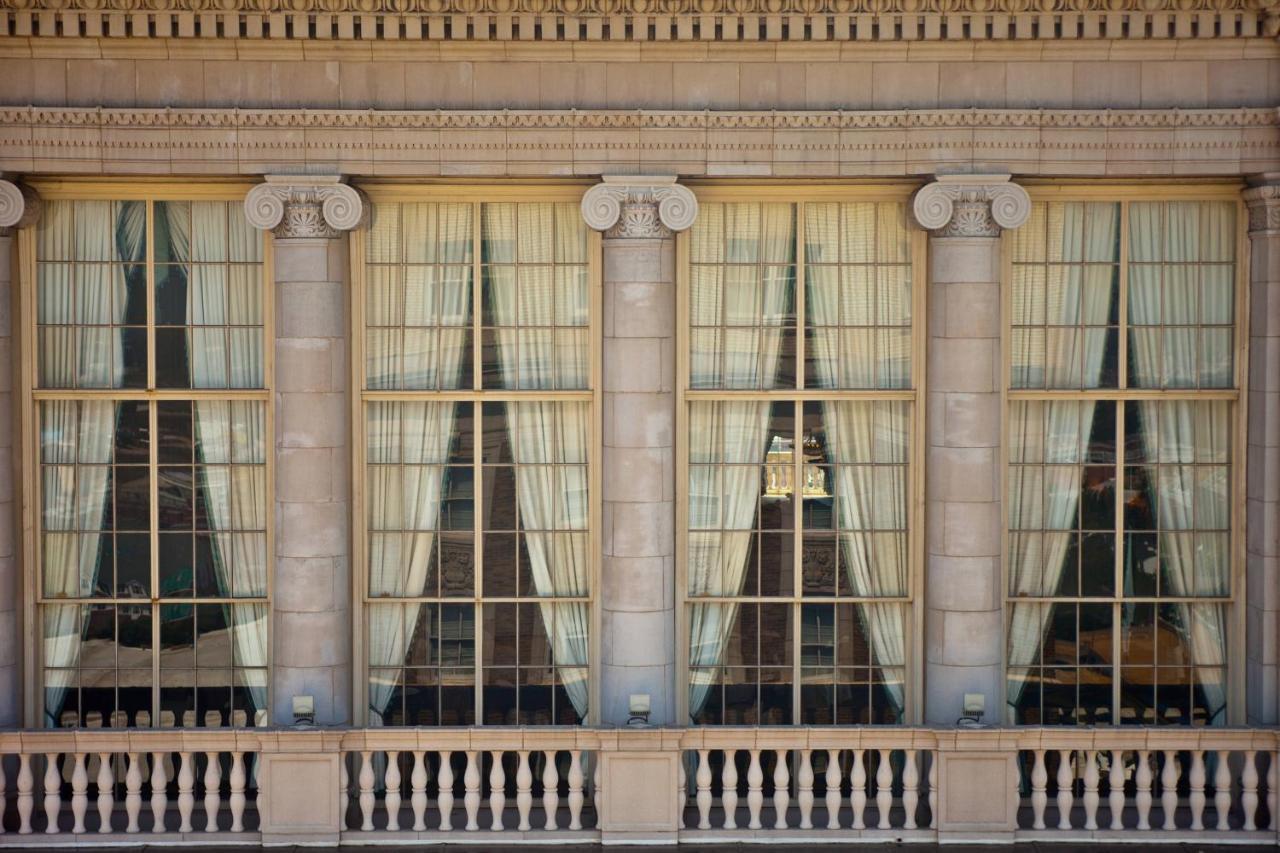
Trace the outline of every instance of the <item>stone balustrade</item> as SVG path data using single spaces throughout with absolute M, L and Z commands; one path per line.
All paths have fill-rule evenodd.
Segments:
M 502 833 L 503 842 L 596 841 L 710 842 L 816 838 L 831 840 L 1101 840 L 1120 837 L 1153 841 L 1277 842 L 1280 733 L 1272 729 L 1151 728 L 971 729 L 798 727 L 794 728 L 192 729 L 75 729 L 0 733 L 0 848 L 210 840 L 222 843 L 377 843 L 387 840 L 444 843 L 470 832 Z

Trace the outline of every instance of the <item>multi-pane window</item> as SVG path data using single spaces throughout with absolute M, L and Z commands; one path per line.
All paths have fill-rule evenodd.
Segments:
M 1237 202 L 1225 201 L 1035 202 L 1029 222 L 1011 236 L 1013 265 L 1008 518 L 1008 720 L 1019 723 L 1227 724 L 1228 716 L 1228 653 L 1232 642 L 1231 613 L 1237 408 L 1236 321 Z
M 911 495 L 913 303 L 916 241 L 900 198 L 859 201 L 790 201 L 774 203 L 720 201 L 705 197 L 688 236 L 687 316 L 689 325 L 683 451 L 688 465 L 683 495 L 688 718 L 694 724 L 744 724 L 905 722 L 908 718 L 906 668 L 911 636 Z
M 590 235 L 572 202 L 453 203 L 398 197 L 394 193 L 375 202 L 371 228 L 360 236 L 364 310 L 363 507 L 365 582 L 364 633 L 369 723 L 385 725 L 575 724 L 588 716 L 592 562 L 589 523 L 592 399 L 588 335 L 592 313 Z
M 38 536 L 35 541 L 44 726 L 213 726 L 266 724 L 268 708 L 267 463 L 268 422 L 264 362 L 263 236 L 245 221 L 239 199 L 189 201 L 173 198 L 109 200 L 55 198 L 48 200 L 35 235 L 34 397 Z

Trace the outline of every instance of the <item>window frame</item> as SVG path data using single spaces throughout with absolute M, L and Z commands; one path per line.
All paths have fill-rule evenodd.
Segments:
M 11 296 L 13 349 L 15 356 L 19 416 L 17 444 L 23 449 L 20 478 L 15 485 L 22 526 L 17 552 L 24 568 L 18 573 L 24 624 L 34 628 L 24 638 L 21 656 L 24 671 L 22 712 L 25 727 L 41 728 L 44 714 L 43 608 L 48 605 L 110 602 L 114 606 L 145 605 L 152 609 L 152 728 L 159 728 L 160 654 L 160 620 L 153 615 L 163 603 L 222 603 L 230 599 L 201 597 L 168 600 L 158 595 L 159 583 L 157 444 L 152 440 L 149 459 L 151 519 L 151 597 L 144 599 L 45 598 L 41 556 L 41 508 L 38 409 L 43 400 L 146 401 L 150 406 L 150 420 L 154 427 L 158 402 L 198 400 L 256 401 L 264 404 L 266 541 L 266 596 L 233 600 L 240 603 L 265 605 L 268 614 L 266 630 L 268 726 L 272 707 L 274 566 L 275 542 L 273 515 L 275 496 L 274 338 L 275 334 L 274 239 L 268 231 L 259 231 L 262 247 L 263 383 L 256 389 L 155 388 L 155 324 L 156 267 L 153 237 L 154 201 L 219 201 L 240 204 L 254 184 L 246 181 L 196 180 L 181 182 L 162 180 L 103 181 L 68 178 L 30 182 L 43 201 L 142 201 L 147 203 L 147 382 L 145 388 L 91 389 L 40 389 L 38 380 L 37 247 L 38 221 L 17 232 L 17 279 Z
M 408 183 L 370 181 L 359 186 L 371 203 L 456 203 L 472 205 L 472 304 L 471 315 L 473 388 L 452 390 L 369 390 L 366 386 L 366 354 L 365 315 L 367 222 L 350 232 L 349 256 L 351 285 L 349 305 L 352 529 L 352 693 L 353 725 L 369 725 L 368 694 L 369 663 L 366 610 L 371 603 L 438 602 L 443 600 L 433 596 L 387 599 L 369 597 L 368 536 L 365 493 L 366 461 L 365 411 L 369 402 L 474 402 L 477 413 L 484 402 L 540 401 L 587 402 L 590 414 L 587 472 L 588 501 L 587 541 L 589 565 L 588 710 L 583 726 L 599 723 L 600 683 L 600 553 L 602 421 L 602 278 L 601 233 L 587 226 L 587 284 L 589 294 L 587 388 L 580 390 L 490 389 L 482 388 L 482 312 L 480 208 L 484 203 L 571 203 L 576 207 L 592 182 L 528 183 Z M 537 597 L 484 597 L 483 592 L 483 548 L 476 547 L 473 595 L 448 599 L 446 603 L 471 604 L 474 608 L 475 727 L 483 727 L 484 660 L 483 656 L 484 606 L 486 602 L 538 602 Z M 473 528 L 476 544 L 482 543 L 482 515 L 476 512 Z M 475 503 L 483 500 L 483 478 L 475 477 Z M 476 441 L 474 467 L 480 467 L 481 442 Z
M 700 203 L 791 203 L 796 205 L 796 322 L 796 385 L 788 389 L 694 389 L 690 387 L 691 293 L 691 232 L 676 234 L 676 302 L 675 525 L 677 682 L 675 688 L 677 719 L 687 726 L 690 664 L 689 609 L 695 600 L 688 592 L 689 490 L 689 405 L 698 401 L 793 401 L 802 415 L 804 401 L 903 401 L 908 407 L 910 447 L 907 456 L 907 586 L 905 598 L 879 599 L 904 603 L 910 622 L 904 638 L 904 725 L 917 725 L 923 720 L 924 524 L 925 485 L 924 480 L 927 322 L 926 311 L 928 234 L 911 222 L 910 202 L 918 184 L 897 181 L 784 185 L 773 183 L 725 183 L 689 181 Z M 805 300 L 804 203 L 896 202 L 904 205 L 910 239 L 911 279 L 911 371 L 906 389 L 805 389 Z M 797 506 L 794 521 L 793 595 L 789 596 L 740 596 L 717 599 L 726 602 L 787 604 L 792 608 L 794 641 L 791 653 L 793 726 L 800 727 L 803 609 L 804 604 L 848 603 L 866 600 L 847 596 L 804 596 L 801 591 L 803 514 Z M 795 453 L 793 482 L 802 483 L 803 455 Z
M 1033 204 L 1044 202 L 1079 202 L 1112 203 L 1120 205 L 1116 268 L 1118 283 L 1118 354 L 1117 387 L 1072 390 L 1022 389 L 1013 387 L 1013 233 L 1006 230 L 1001 237 L 1001 370 L 1001 498 L 1003 503 L 1001 549 L 1002 625 L 1007 625 L 1014 602 L 1111 603 L 1113 616 L 1111 709 L 1112 725 L 1121 726 L 1121 608 L 1127 603 L 1203 601 L 1224 603 L 1229 617 L 1226 669 L 1227 725 L 1242 725 L 1247 721 L 1245 673 L 1246 631 L 1245 588 L 1247 571 L 1245 543 L 1248 446 L 1250 260 L 1247 209 L 1242 197 L 1243 183 L 1195 179 L 1175 184 L 1144 181 L 1116 181 L 1106 182 L 1047 180 L 1022 182 Z M 1230 404 L 1232 446 L 1228 464 L 1230 470 L 1229 595 L 1225 597 L 1190 596 L 1177 599 L 1123 594 L 1123 504 L 1118 498 L 1113 596 L 1014 596 L 1010 594 L 1011 504 L 1010 495 L 1010 404 L 1020 401 L 1117 401 L 1117 427 L 1124 422 L 1124 401 L 1223 400 Z M 1233 202 L 1236 208 L 1232 385 L 1227 388 L 1128 388 L 1128 338 L 1129 204 L 1136 202 Z M 1001 643 L 1000 712 L 1002 726 L 1008 711 L 1009 647 L 1006 633 Z M 1115 469 L 1124 472 L 1124 435 L 1117 432 Z

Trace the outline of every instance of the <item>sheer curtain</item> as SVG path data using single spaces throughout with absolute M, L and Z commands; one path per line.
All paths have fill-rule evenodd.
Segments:
M 689 457 L 692 464 L 723 461 L 711 484 L 690 483 L 690 528 L 700 527 L 699 518 L 715 532 L 691 530 L 688 539 L 688 595 L 737 597 L 743 589 L 761 483 L 760 465 L 766 460 L 770 403 L 762 401 L 692 403 L 689 408 Z M 724 356 L 721 366 L 714 357 L 691 358 L 690 388 L 772 388 L 779 365 L 782 343 L 791 309 L 791 283 L 794 279 L 795 241 L 794 209 L 789 205 L 765 205 L 756 230 L 754 205 L 725 205 L 725 256 L 728 261 L 784 260 L 785 265 L 752 278 L 724 277 L 723 318 L 751 318 L 761 329 L 727 329 L 723 338 Z M 692 719 L 703 709 L 722 662 L 739 607 L 733 602 L 694 601 L 690 608 L 690 667 L 689 714 Z M 708 295 L 696 292 L 690 296 L 692 302 L 706 302 Z
M 1043 536 L 1016 536 L 1016 548 L 1010 555 L 1010 588 L 1014 597 L 1052 595 L 1058 588 L 1077 523 L 1081 470 L 1097 404 L 1092 400 L 1011 405 L 1010 436 L 1023 447 L 1043 447 L 1043 465 L 1013 466 L 1010 472 L 1009 529 L 1043 531 Z M 1059 289 L 1045 295 L 1048 325 L 1102 327 L 1107 324 L 1116 295 L 1114 266 L 1085 264 L 1114 258 L 1118 223 L 1113 207 L 1092 209 L 1084 204 L 1065 204 L 1062 213 L 1063 262 L 1077 264 L 1066 269 Z M 1084 331 L 1046 336 L 1057 345 L 1045 352 L 1046 386 L 1051 389 L 1076 384 L 1084 388 L 1099 387 L 1107 349 L 1098 340 L 1091 340 Z M 1008 625 L 1008 669 L 1023 669 L 1037 662 L 1052 607 L 1038 602 L 1014 601 Z M 1025 680 L 1009 679 L 1006 698 L 1010 722 L 1020 700 Z M 1015 318 L 1015 323 L 1028 322 L 1031 318 Z M 1110 295 L 1097 299 L 1098 290 Z
M 1224 554 L 1199 555 L 1192 531 L 1200 529 L 1225 529 L 1228 525 L 1227 486 L 1222 482 L 1219 497 L 1202 487 L 1194 467 L 1197 453 L 1226 463 L 1231 442 L 1227 404 L 1187 400 L 1141 401 L 1137 403 L 1141 418 L 1141 438 L 1149 460 L 1159 460 L 1155 497 L 1163 580 L 1171 596 L 1224 595 L 1230 591 L 1229 560 Z M 1231 256 L 1231 229 L 1200 227 L 1200 204 L 1134 204 L 1130 208 L 1131 251 L 1135 258 L 1188 261 Z M 1165 329 L 1161 347 L 1155 334 L 1142 336 L 1132 350 L 1133 384 L 1139 387 L 1162 387 L 1161 354 L 1166 379 L 1195 379 L 1197 360 L 1194 334 L 1171 334 Z M 1193 667 L 1224 667 L 1227 661 L 1227 608 L 1219 602 L 1177 603 Z M 1162 287 L 1130 287 L 1130 312 L 1136 321 L 1167 322 L 1169 317 L 1195 318 L 1199 312 L 1185 301 L 1194 300 L 1197 289 L 1177 286 L 1177 281 Z M 1222 680 L 1203 682 L 1197 677 L 1210 713 L 1209 723 L 1225 724 L 1225 686 Z M 1232 290 L 1205 288 L 1202 293 L 1202 312 L 1221 317 L 1231 316 Z M 1204 215 L 1214 214 L 1212 206 L 1205 206 Z
M 588 595 L 589 566 L 585 535 L 569 531 L 585 531 L 587 523 L 586 463 L 589 438 L 589 406 L 584 403 L 546 402 L 516 402 L 508 405 L 507 427 L 516 468 L 518 507 L 537 596 L 548 599 Z M 486 288 L 487 303 L 498 329 L 496 340 L 504 387 L 551 389 L 570 386 L 580 371 L 572 358 L 566 363 L 552 357 L 551 347 L 536 345 L 521 356 L 517 303 L 522 301 L 527 316 L 552 317 L 553 290 L 536 286 L 533 278 L 521 276 L 519 297 L 508 288 Z M 590 607 L 586 601 L 542 601 L 539 606 L 560 677 L 575 711 L 584 719 L 588 711 L 589 684 L 587 677 Z M 566 226 L 556 222 L 553 205 L 519 205 L 517 216 L 504 215 L 507 210 L 482 206 L 481 264 L 508 259 L 518 239 L 543 239 Z
M 65 264 L 40 264 L 39 323 L 63 328 L 50 330 L 40 353 L 40 384 L 46 388 L 119 388 L 123 379 L 123 341 L 115 326 L 124 322 L 127 294 L 124 263 L 145 260 L 145 204 L 102 201 L 50 202 L 40 230 L 41 258 L 77 259 L 74 268 Z M 116 404 L 112 401 L 46 401 L 41 405 L 45 531 L 82 531 L 44 537 L 45 590 L 50 595 L 89 596 L 97 585 L 99 547 L 110 493 L 110 465 L 115 442 Z M 80 636 L 88 609 L 75 605 L 57 605 L 44 608 L 44 646 L 46 725 L 54 726 L 79 658 Z M 68 334 L 68 326 L 96 325 Z
M 905 596 L 907 591 L 907 560 L 905 535 L 873 534 L 875 528 L 905 532 L 907 508 L 905 470 L 873 467 L 875 445 L 887 444 L 895 449 L 894 459 L 906 460 L 908 410 L 904 404 L 823 401 L 822 410 L 830 461 L 835 463 L 833 488 L 841 549 L 851 590 L 857 595 L 871 597 Z M 856 605 L 861 625 L 871 644 L 873 662 L 885 670 L 887 694 L 899 713 L 904 706 L 905 642 L 904 608 L 900 603 L 866 602 Z M 839 325 L 837 289 L 819 280 L 807 293 L 807 326 L 834 327 Z M 812 362 L 819 387 L 833 388 L 841 385 L 835 353 L 824 348 Z M 865 371 L 854 369 L 854 374 L 875 376 L 877 372 L 870 364 Z M 872 351 L 858 353 L 870 363 L 875 360 Z

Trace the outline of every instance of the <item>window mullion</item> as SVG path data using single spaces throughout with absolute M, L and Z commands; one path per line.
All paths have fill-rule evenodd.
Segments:
M 1125 543 L 1124 514 L 1125 458 L 1124 454 L 1126 437 L 1125 406 L 1122 401 L 1116 405 L 1115 420 L 1115 432 L 1116 480 L 1114 494 L 1114 523 L 1115 531 L 1113 593 L 1116 603 L 1113 609 L 1112 655 L 1113 665 L 1112 692 L 1112 720 L 1119 724 L 1120 718 L 1121 677 L 1124 670 L 1121 665 L 1123 604 L 1125 599 L 1124 588 L 1124 565 Z
M 1118 283 L 1118 363 L 1118 388 L 1128 389 L 1128 320 L 1129 240 L 1129 212 L 1130 206 L 1128 202 L 1121 202 L 1120 207 L 1121 222 L 1120 233 L 1119 260 L 1117 269 Z

